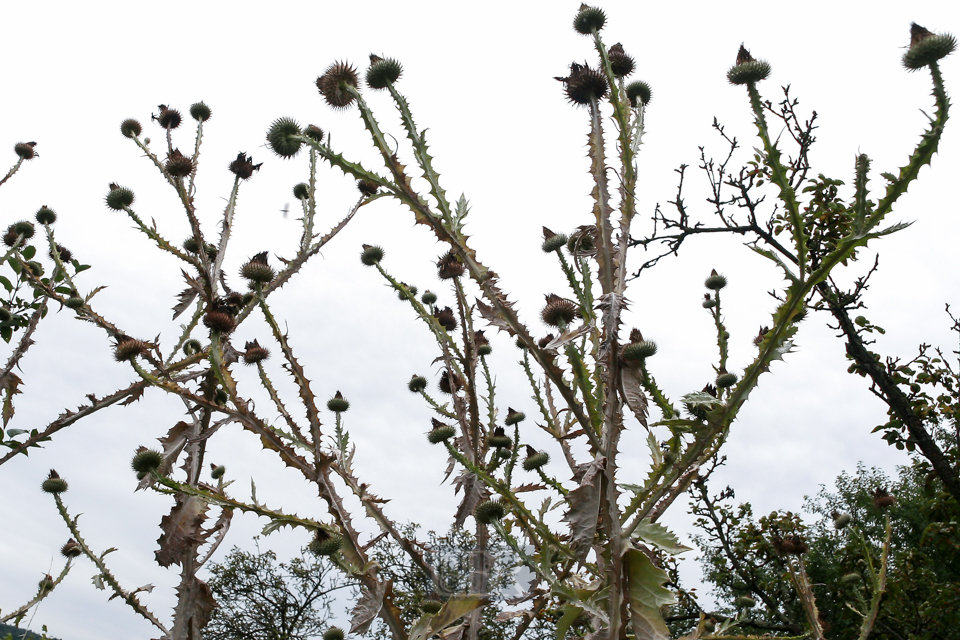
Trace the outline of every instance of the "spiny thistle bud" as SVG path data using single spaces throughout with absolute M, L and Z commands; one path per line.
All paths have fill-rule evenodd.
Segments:
M 435 615 L 440 611 L 443 605 L 442 601 L 437 599 L 429 598 L 422 601 L 420 607 L 424 614 Z
M 373 266 L 379 263 L 384 258 L 384 251 L 382 247 L 372 245 L 362 244 L 361 262 L 367 266 Z
M 565 77 L 554 78 L 564 83 L 567 97 L 572 103 L 580 105 L 589 105 L 592 101 L 602 99 L 609 88 L 606 76 L 601 71 L 594 69 L 585 64 L 572 63 L 570 67 L 570 75 Z
M 421 302 L 426 305 L 433 305 L 437 300 L 437 295 L 431 291 L 427 290 L 422 294 L 421 298 Z
M 657 346 L 655 342 L 647 340 L 629 344 L 624 347 L 622 353 L 624 359 L 628 361 L 642 361 L 649 357 L 654 356 L 657 352 Z
M 120 362 L 132 360 L 148 352 L 150 348 L 149 344 L 143 341 L 134 339 L 128 336 L 121 335 L 116 337 L 116 343 L 114 349 L 114 356 L 116 361 Z
M 38 585 L 38 589 L 40 593 L 45 593 L 51 591 L 55 588 L 55 581 L 51 575 L 47 574 L 39 581 Z
M 43 275 L 44 271 L 42 264 L 37 261 L 30 261 L 26 263 L 26 265 L 30 272 L 35 276 L 39 278 Z
M 225 472 L 225 465 L 217 465 L 212 463 L 210 464 L 211 470 L 210 474 L 213 479 L 218 480 L 224 476 Z
M 184 343 L 182 350 L 186 356 L 191 356 L 197 353 L 199 353 L 203 350 L 202 345 L 197 339 L 191 339 Z
M 295 198 L 299 200 L 303 200 L 309 197 L 309 186 L 305 183 L 299 183 L 293 187 L 293 194 Z
M 756 606 L 756 600 L 749 596 L 744 595 L 739 597 L 735 599 L 735 605 L 740 608 L 752 608 Z
M 44 492 L 56 495 L 67 491 L 68 487 L 68 483 L 63 479 L 59 475 L 54 469 L 51 469 L 47 478 L 42 484 L 41 487 Z
M 438 275 L 440 279 L 449 279 L 459 277 L 464 274 L 465 268 L 463 264 L 452 250 L 439 258 L 437 263 L 438 271 Z
M 578 306 L 571 301 L 552 294 L 547 294 L 545 297 L 547 303 L 541 313 L 541 317 L 544 323 L 551 326 L 557 327 L 570 324 L 579 314 Z
M 765 326 L 762 326 L 759 331 L 757 336 L 754 339 L 754 344 L 759 347 L 762 343 L 766 335 L 769 332 L 769 328 Z
M 243 355 L 243 359 L 246 364 L 251 365 L 261 362 L 269 358 L 269 351 L 265 348 L 259 345 L 258 340 L 254 340 L 245 343 L 245 351 Z
M 525 414 L 522 412 L 516 411 L 508 407 L 508 412 L 504 422 L 508 426 L 512 426 L 517 424 L 525 420 Z
M 397 60 L 388 58 L 384 59 L 371 53 L 370 58 L 371 63 L 366 73 L 366 83 L 373 89 L 383 89 L 396 82 L 402 74 L 402 66 Z
M 495 427 L 493 435 L 488 437 L 488 444 L 490 447 L 501 448 L 509 448 L 512 444 L 512 439 L 506 435 L 504 429 L 501 427 Z
M 802 555 L 807 552 L 808 546 L 801 536 L 797 535 L 792 535 L 784 539 L 778 535 L 772 538 L 772 545 L 779 555 Z
M 74 558 L 82 554 L 82 547 L 71 537 L 61 548 L 61 555 L 67 558 Z
M 935 34 L 915 23 L 911 23 L 911 42 L 908 50 L 904 55 L 902 59 L 904 67 L 911 71 L 915 71 L 936 62 L 954 51 L 957 44 L 956 38 L 949 34 Z
M 334 108 L 342 109 L 348 107 L 354 100 L 354 96 L 347 90 L 348 86 L 356 89 L 359 83 L 356 69 L 346 62 L 334 62 L 316 81 L 316 86 L 327 103 Z
M 53 224 L 57 218 L 57 214 L 45 205 L 44 205 L 36 212 L 35 217 L 38 223 L 46 225 Z
M 444 371 L 441 375 L 438 386 L 441 392 L 451 395 L 455 393 L 461 389 L 463 385 L 463 380 L 458 374 L 447 371 Z
M 336 533 L 330 533 L 323 529 L 318 529 L 313 540 L 309 545 L 309 549 L 314 555 L 321 556 L 329 556 L 334 554 L 341 548 L 343 541 L 342 537 Z
M 652 98 L 652 89 L 648 83 L 641 81 L 635 81 L 628 84 L 625 88 L 625 92 L 632 107 L 647 106 Z
M 835 528 L 838 530 L 841 530 L 848 526 L 852 520 L 852 516 L 848 513 L 843 513 L 833 512 L 832 516 Z
M 139 137 L 142 131 L 141 123 L 135 119 L 125 119 L 120 126 L 120 130 L 123 136 L 129 138 L 134 138 Z
M 174 149 L 168 156 L 164 166 L 167 172 L 172 176 L 182 178 L 190 175 L 194 169 L 194 164 L 192 159 L 182 154 L 178 149 Z
M 549 461 L 549 454 L 544 451 L 537 451 L 527 444 L 526 449 L 526 457 L 523 463 L 524 470 L 531 471 L 539 469 L 546 465 Z
M 364 197 L 370 197 L 376 194 L 379 190 L 379 186 L 375 181 L 358 180 L 356 184 L 358 190 Z
M 5 245 L 12 247 L 16 244 L 19 238 L 19 234 L 17 234 L 12 225 L 6 230 L 3 236 L 3 240 Z
M 850 585 L 860 582 L 862 578 L 860 574 L 851 572 L 842 576 L 841 581 L 843 584 Z
M 296 155 L 299 151 L 302 143 L 294 137 L 302 134 L 298 124 L 294 119 L 286 117 L 281 117 L 274 121 L 268 130 L 266 138 L 269 146 L 276 154 L 283 158 L 290 158 Z
M 474 342 L 477 348 L 477 352 L 479 356 L 486 356 L 492 354 L 492 348 L 484 334 L 483 330 L 477 330 L 474 334 Z
M 408 387 L 411 392 L 418 393 L 422 391 L 426 388 L 427 384 L 426 378 L 418 375 L 414 374 L 408 383 Z
M 400 284 L 401 286 L 398 290 L 398 297 L 402 302 L 417 295 L 418 289 L 416 286 L 408 285 L 402 282 Z
M 543 228 L 543 236 L 544 238 L 541 249 L 546 253 L 557 251 L 567 243 L 568 237 L 564 234 L 559 234 L 555 233 L 545 226 Z
M 713 299 L 709 293 L 704 295 L 704 299 L 701 304 L 704 309 L 710 309 L 716 306 L 717 302 Z
M 323 633 L 322 638 L 324 640 L 344 640 L 345 636 L 344 632 L 341 628 L 333 626 L 329 628 Z
M 319 143 L 323 141 L 324 135 L 324 131 L 319 127 L 315 125 L 311 124 L 304 129 L 303 134 L 308 137 Z
M 13 317 L 13 316 L 9 309 L 5 306 L 0 306 L 0 322 L 5 323 L 10 321 Z
M 270 282 L 275 278 L 275 273 L 268 263 L 267 252 L 265 251 L 255 255 L 245 264 L 241 267 L 240 274 L 243 278 L 252 282 L 260 284 L 265 284 Z
M 210 329 L 223 334 L 227 334 L 233 331 L 236 325 L 233 316 L 224 310 L 215 309 L 207 312 L 203 319 L 203 324 Z
M 519 336 L 518 336 L 515 341 L 515 346 L 520 349 L 526 351 L 527 347 Z
M 58 257 L 59 255 L 60 261 L 66 263 L 70 263 L 73 257 L 71 251 L 65 247 L 57 243 L 54 248 L 51 248 L 48 254 L 52 260 L 55 260 L 54 252 L 55 250 Z
M 440 422 L 434 418 L 432 421 L 432 428 L 428 435 L 428 439 L 431 444 L 438 444 L 445 441 L 454 436 L 456 432 L 454 427 Z
M 149 473 L 159 468 L 163 461 L 163 455 L 158 451 L 139 446 L 131 462 L 131 468 L 137 472 Z
M 253 292 L 247 292 L 242 295 L 241 298 L 242 305 L 245 306 L 249 305 L 253 301 L 257 298 Z
M 350 404 L 342 395 L 340 391 L 337 391 L 334 397 L 330 398 L 327 403 L 328 410 L 337 413 L 346 412 L 349 408 Z
M 457 326 L 457 321 L 451 308 L 449 307 L 444 307 L 443 309 L 437 310 L 433 314 L 439 324 L 445 328 L 449 333 L 455 330 Z
M 129 189 L 120 186 L 114 183 L 110 183 L 109 188 L 109 192 L 105 198 L 105 202 L 108 207 L 114 210 L 121 210 L 132 205 L 135 199 L 134 193 Z
M 738 378 L 737 374 L 728 372 L 724 372 L 717 376 L 716 383 L 716 388 L 725 388 L 733 386 L 737 382 Z
M 168 130 L 176 129 L 180 125 L 182 118 L 180 112 L 165 105 L 161 104 L 159 107 L 159 114 L 150 117 L 158 122 L 160 126 Z
M 228 392 L 222 388 L 218 388 L 215 393 L 213 398 L 214 402 L 218 405 L 225 405 L 229 398 Z
M 625 52 L 621 44 L 617 43 L 609 48 L 608 53 L 611 66 L 614 76 L 619 77 L 624 77 L 630 75 L 633 71 L 635 67 L 634 59 Z
M 15 232 L 18 236 L 22 235 L 26 239 L 32 238 L 35 233 L 35 228 L 32 222 L 23 220 L 12 224 L 9 228 Z
M 742 43 L 738 52 L 736 64 L 730 68 L 727 74 L 728 81 L 733 85 L 753 84 L 762 80 L 768 77 L 771 71 L 771 66 L 766 61 L 756 60 L 751 56 L 749 52 Z
M 725 276 L 721 275 L 714 269 L 713 269 L 710 276 L 705 280 L 704 285 L 707 288 L 714 291 L 718 291 L 727 286 L 728 282 Z
M 555 335 L 551 333 L 538 340 L 537 344 L 540 349 L 546 349 L 548 345 L 554 340 Z
M 36 142 L 15 143 L 14 150 L 17 156 L 23 160 L 30 160 L 38 155 L 35 150 Z
M 204 122 L 210 119 L 212 114 L 211 108 L 202 101 L 192 104 L 189 111 L 192 118 L 199 122 Z
M 71 296 L 64 301 L 64 305 L 69 308 L 75 310 L 80 308 L 84 305 L 84 301 L 81 297 L 75 296 Z
M 229 164 L 229 170 L 241 179 L 246 180 L 252 176 L 254 171 L 258 171 L 263 163 L 253 164 L 252 157 L 248 157 L 244 152 L 240 152 L 234 161 Z
M 486 500 L 479 503 L 475 509 L 474 515 L 477 522 L 481 524 L 488 525 L 503 518 L 508 511 L 502 502 L 490 500 Z
M 603 28 L 606 18 L 605 13 L 600 9 L 596 7 L 592 7 L 585 4 L 581 4 L 573 22 L 573 28 L 579 33 L 585 35 L 589 35 L 595 31 L 599 31 Z
M 896 497 L 889 494 L 888 490 L 884 487 L 878 487 L 873 494 L 873 504 L 877 509 L 884 510 L 896 503 Z

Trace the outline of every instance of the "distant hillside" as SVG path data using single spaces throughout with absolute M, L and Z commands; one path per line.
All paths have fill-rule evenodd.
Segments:
M 33 632 L 24 630 L 16 627 L 0 623 L 0 640 L 6 640 L 10 639 L 15 640 L 43 640 L 44 637 Z M 46 640 L 54 640 L 56 639 L 49 638 Z

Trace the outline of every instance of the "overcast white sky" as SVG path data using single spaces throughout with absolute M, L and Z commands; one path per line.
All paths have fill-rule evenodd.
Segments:
M 271 119 L 288 115 L 331 131 L 336 148 L 379 168 L 354 111 L 331 111 L 317 94 L 313 81 L 335 59 L 364 65 L 371 51 L 400 59 L 406 70 L 399 86 L 428 135 L 447 193 L 472 201 L 470 231 L 481 259 L 495 268 L 534 326 L 544 293 L 564 290 L 561 275 L 539 249 L 541 224 L 565 232 L 591 219 L 585 143 L 586 113 L 567 104 L 554 76 L 565 75 L 570 61 L 595 58 L 589 41 L 569 28 L 579 2 L 375 2 L 349 3 L 18 3 L 5 6 L 2 54 L 4 95 L 0 147 L 11 165 L 13 143 L 36 139 L 40 156 L 0 190 L 3 225 L 32 215 L 43 203 L 58 210 L 57 239 L 93 268 L 79 279 L 85 290 L 106 284 L 94 307 L 132 335 L 171 341 L 178 330 L 169 313 L 182 286 L 178 268 L 102 202 L 110 181 L 134 188 L 139 213 L 176 241 L 189 229 L 173 194 L 117 126 L 125 117 L 139 118 L 160 149 L 163 135 L 149 120 L 161 102 L 182 110 L 201 99 L 213 108 L 201 156 L 197 195 L 202 221 L 211 235 L 234 177 L 225 167 L 242 150 L 264 166 L 241 191 L 235 240 L 227 262 L 228 275 L 256 251 L 289 256 L 300 236 L 299 224 L 279 213 L 307 172 L 305 157 L 283 162 L 262 146 Z M 909 74 L 899 66 L 911 20 L 934 30 L 960 32 L 960 12 L 953 2 L 909 3 L 804 2 L 741 6 L 712 2 L 665 3 L 607 2 L 606 43 L 622 42 L 654 90 L 640 162 L 640 234 L 655 206 L 675 197 L 677 165 L 697 165 L 700 144 L 719 156 L 725 149 L 710 127 L 714 115 L 749 149 L 755 144 L 745 90 L 729 86 L 724 76 L 741 42 L 774 67 L 761 91 L 776 101 L 780 84 L 791 84 L 803 112 L 819 112 L 814 171 L 849 181 L 856 152 L 874 158 L 875 180 L 904 163 L 933 108 L 928 74 Z M 392 274 L 449 300 L 431 264 L 442 250 L 399 206 L 383 201 L 369 207 L 273 301 L 320 398 L 340 390 L 353 404 L 346 421 L 358 446 L 357 465 L 394 517 L 445 531 L 456 501 L 449 486 L 440 486 L 446 456 L 424 440 L 430 414 L 404 387 L 412 372 L 436 377 L 434 346 L 410 312 L 357 257 L 362 242 L 383 245 Z M 0 609 L 9 610 L 28 599 L 69 535 L 39 484 L 52 466 L 71 482 L 66 501 L 94 548 L 119 547 L 110 564 L 126 586 L 158 585 L 145 599 L 162 618 L 168 614 L 177 575 L 152 563 L 159 520 L 170 506 L 165 496 L 136 494 L 128 460 L 138 444 L 150 445 L 182 416 L 179 403 L 154 391 L 133 407 L 108 410 L 58 435 L 45 449 L 0 467 Z M 799 509 L 805 496 L 861 461 L 891 470 L 908 459 L 869 432 L 885 415 L 860 378 L 847 375 L 842 345 L 817 314 L 803 324 L 794 353 L 764 380 L 732 431 L 722 478 L 762 514 L 776 508 Z M 633 322 L 660 345 L 653 372 L 675 398 L 711 380 L 712 324 L 700 306 L 703 279 L 713 267 L 730 277 L 725 304 L 737 367 L 750 361 L 753 337 L 773 306 L 766 292 L 780 284 L 775 269 L 734 240 L 696 242 L 633 285 Z M 911 355 L 921 341 L 952 347 L 942 304 L 957 301 L 955 248 L 960 217 L 952 187 L 960 170 L 960 140 L 951 121 L 937 157 L 900 204 L 892 219 L 916 221 L 911 228 L 880 243 L 881 267 L 869 295 L 871 319 L 889 330 L 878 346 L 890 354 Z M 23 366 L 24 389 L 12 427 L 39 428 L 92 392 L 103 396 L 134 379 L 130 367 L 114 363 L 105 334 L 61 312 L 44 323 Z M 89 562 L 83 561 L 40 608 L 33 625 L 65 640 L 153 637 L 150 626 L 91 586 Z M 245 498 L 253 475 L 262 501 L 314 517 L 322 512 L 310 488 L 264 454 L 251 435 L 234 428 L 211 444 L 210 460 L 226 463 L 238 497 Z M 511 342 L 501 335 L 493 343 L 501 406 L 533 411 Z M 340 219 L 357 195 L 340 171 L 320 170 L 324 225 Z M 624 482 L 645 473 L 642 438 L 635 431 L 624 447 Z M 239 516 L 225 546 L 246 545 L 264 522 Z M 702 175 L 689 169 L 687 205 L 706 220 Z M 283 532 L 264 543 L 287 555 L 306 542 L 306 534 Z M 369 96 L 385 127 L 400 128 L 382 95 Z M 957 56 L 941 65 L 949 90 L 960 91 Z M 251 321 L 234 339 L 267 338 L 265 326 Z M 192 146 L 190 119 L 174 136 L 181 150 Z M 682 530 L 688 525 L 681 508 L 667 520 Z M 861 260 L 847 278 L 861 274 L 869 260 Z

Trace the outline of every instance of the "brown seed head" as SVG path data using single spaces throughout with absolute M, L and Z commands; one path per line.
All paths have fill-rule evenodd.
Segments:
M 233 331 L 236 325 L 232 315 L 222 310 L 210 310 L 204 317 L 203 324 L 210 329 L 223 334 L 227 334 Z
M 452 373 L 448 371 L 444 371 L 441 375 L 438 387 L 443 392 L 451 395 L 459 390 L 463 385 L 463 381 L 457 373 Z
M 763 326 L 759 331 L 758 335 L 754 338 L 754 343 L 756 346 L 760 346 L 764 339 L 766 334 L 769 332 L 769 327 Z
M 748 50 L 747 50 L 743 44 L 741 44 L 737 54 L 736 65 L 740 65 L 749 62 L 753 62 L 755 61 Z
M 168 156 L 165 164 L 165 168 L 169 174 L 175 177 L 185 177 L 191 174 L 195 168 L 192 159 L 182 154 L 178 149 L 174 149 Z
M 570 75 L 565 77 L 554 78 L 564 83 L 567 97 L 572 103 L 580 105 L 589 105 L 592 101 L 602 99 L 609 88 L 606 77 L 603 73 L 584 64 L 572 63 L 570 67 Z
M 14 149 L 15 152 L 18 157 L 24 160 L 28 160 L 32 159 L 38 155 L 35 150 L 36 142 L 33 141 L 29 142 L 23 142 L 15 144 Z
M 551 333 L 540 339 L 537 343 L 540 349 L 545 349 L 549 343 L 553 340 L 555 336 Z
M 438 271 L 438 275 L 440 279 L 449 279 L 462 276 L 464 274 L 465 268 L 463 264 L 451 250 L 439 258 L 437 263 Z
M 617 77 L 624 77 L 629 75 L 634 71 L 635 65 L 634 59 L 625 52 L 621 44 L 617 43 L 609 48 L 608 55 L 613 73 Z
M 376 194 L 379 190 L 379 186 L 376 182 L 363 180 L 358 180 L 356 184 L 357 188 L 360 192 L 360 193 L 366 197 L 370 197 Z
M 120 335 L 115 338 L 116 342 L 114 350 L 114 356 L 116 361 L 121 362 L 131 360 L 148 352 L 151 345 L 143 341 L 137 340 L 125 335 Z
M 316 80 L 316 85 L 319 91 L 329 105 L 340 109 L 348 107 L 355 99 L 347 89 L 347 86 L 357 89 L 359 82 L 356 69 L 346 62 L 335 62 Z
M 873 503 L 876 508 L 883 510 L 893 505 L 896 501 L 896 497 L 889 494 L 888 490 L 884 487 L 878 487 L 873 494 Z
M 229 170 L 241 179 L 246 180 L 250 178 L 254 171 L 258 171 L 263 163 L 253 164 L 252 157 L 248 157 L 244 152 L 240 152 L 234 161 L 230 163 Z
M 445 307 L 442 309 L 434 311 L 434 316 L 441 325 L 448 331 L 452 332 L 457 327 L 457 322 L 454 313 L 450 307 Z
M 547 304 L 542 311 L 541 316 L 544 323 L 551 326 L 557 327 L 570 324 L 579 314 L 579 310 L 576 304 L 571 301 L 552 294 L 545 295 Z
M 59 256 L 60 260 L 65 263 L 69 263 L 73 260 L 72 252 L 68 249 L 60 244 L 56 244 L 56 251 Z M 49 256 L 54 260 L 54 250 L 52 247 L 49 252 Z
M 245 352 L 243 356 L 244 362 L 249 365 L 253 365 L 269 358 L 269 351 L 265 348 L 259 345 L 258 340 L 254 340 L 245 343 Z
M 931 32 L 922 26 L 919 25 L 914 22 L 911 26 L 910 32 L 911 38 L 910 46 L 912 47 L 918 44 L 927 38 L 934 36 L 935 34 Z
M 639 343 L 644 341 L 642 334 L 638 328 L 632 328 L 629 337 L 629 341 L 632 343 Z
M 159 104 L 159 113 L 156 115 L 151 115 L 151 118 L 157 121 L 160 125 L 162 127 L 169 130 L 176 129 L 180 124 L 182 120 L 181 114 L 177 110 L 168 108 L 167 105 Z

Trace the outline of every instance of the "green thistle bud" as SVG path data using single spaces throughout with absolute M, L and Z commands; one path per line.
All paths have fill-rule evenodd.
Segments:
M 43 205 L 37 212 L 35 216 L 38 223 L 46 225 L 53 224 L 57 218 L 57 214 L 51 209 Z
M 715 299 L 712 299 L 709 293 L 705 295 L 704 299 L 702 302 L 702 307 L 706 309 L 710 309 L 716 306 L 717 303 Z
M 595 31 L 599 31 L 603 28 L 606 18 L 605 13 L 600 9 L 596 7 L 591 7 L 585 4 L 581 4 L 573 22 L 574 29 L 579 33 L 585 35 L 589 35 Z
M 543 229 L 543 235 L 544 239 L 541 248 L 546 253 L 557 251 L 567 244 L 568 238 L 565 234 L 560 234 L 552 232 L 551 230 L 544 226 Z
M 725 372 L 719 375 L 716 380 L 716 388 L 725 388 L 733 386 L 738 381 L 738 376 L 734 373 Z
M 752 608 L 756 606 L 756 600 L 749 596 L 746 595 L 738 597 L 735 601 L 735 605 L 740 608 Z
M 275 276 L 274 270 L 268 265 L 267 252 L 261 252 L 252 257 L 247 263 L 243 265 L 240 271 L 240 275 L 245 279 L 254 283 L 263 284 L 271 282 Z
M 409 285 L 408 284 L 400 282 L 401 288 L 398 289 L 398 297 L 401 301 L 405 301 L 409 298 L 415 297 L 418 291 L 417 287 L 413 285 Z
M 63 546 L 61 549 L 61 555 L 67 558 L 74 558 L 82 554 L 82 547 L 71 537 Z
M 705 280 L 704 285 L 707 288 L 714 291 L 719 291 L 727 286 L 728 282 L 725 276 L 720 275 L 715 269 L 711 271 L 711 275 Z
M 55 470 L 51 469 L 47 479 L 43 481 L 41 487 L 44 492 L 56 495 L 67 491 L 68 487 L 68 483 L 58 475 Z
M 657 343 L 647 340 L 636 343 L 632 343 L 624 347 L 623 352 L 624 359 L 630 361 L 641 361 L 656 354 L 657 352 Z
M 324 640 L 344 640 L 345 636 L 344 632 L 341 628 L 333 626 L 329 628 L 323 633 L 322 638 Z
M 129 138 L 135 138 L 140 136 L 142 131 L 141 123 L 135 119 L 125 119 L 120 126 L 120 130 L 123 136 Z
M 32 222 L 30 222 L 25 220 L 14 223 L 11 228 L 18 236 L 21 235 L 26 239 L 32 238 L 35 233 L 35 228 Z
M 418 393 L 422 391 L 426 388 L 428 381 L 423 376 L 413 375 L 408 383 L 408 387 L 411 392 Z
M 204 122 L 210 119 L 212 114 L 210 107 L 202 101 L 192 104 L 189 111 L 191 116 L 198 122 Z
M 486 500 L 478 504 L 475 510 L 474 515 L 477 522 L 481 524 L 487 525 L 491 524 L 495 521 L 502 519 L 508 511 L 502 502 L 490 500 Z
M 10 321 L 13 317 L 13 315 L 8 308 L 4 306 L 0 306 L 0 323 L 5 323 Z
M 362 245 L 361 262 L 367 266 L 373 266 L 379 263 L 384 258 L 384 251 L 382 247 L 364 244 Z
M 422 294 L 421 298 L 421 302 L 426 305 L 431 305 L 437 302 L 437 295 L 429 290 L 427 290 Z
M 296 199 L 301 200 L 307 199 L 309 196 L 309 186 L 305 183 L 299 183 L 293 187 L 293 194 Z
M 283 158 L 290 158 L 296 155 L 299 151 L 302 143 L 294 137 L 302 134 L 298 124 L 294 119 L 286 117 L 281 117 L 274 121 L 268 130 L 266 138 L 269 146 L 276 154 Z
M 911 71 L 915 71 L 934 63 L 953 52 L 957 44 L 956 38 L 949 34 L 935 34 L 912 22 L 911 27 L 911 41 L 909 49 L 903 56 L 902 60 L 904 67 Z
M 486 356 L 492 354 L 492 346 L 487 344 L 477 346 L 477 352 L 479 356 Z
M 510 458 L 511 454 L 511 450 L 508 448 L 499 448 L 497 451 L 497 456 L 502 459 Z
M 38 582 L 38 591 L 41 593 L 45 593 L 51 591 L 55 588 L 55 581 L 51 575 L 48 574 Z
M 218 388 L 214 395 L 214 402 L 219 405 L 225 405 L 229 398 L 228 392 L 222 388 Z
M 132 205 L 135 199 L 134 193 L 129 189 L 110 183 L 110 190 L 105 198 L 105 202 L 108 207 L 114 210 L 121 210 Z
M 134 471 L 148 473 L 159 468 L 163 461 L 163 455 L 158 451 L 149 449 L 140 446 L 131 461 L 131 466 Z
M 327 403 L 327 409 L 335 413 L 339 413 L 346 412 L 349 408 L 350 404 L 342 395 L 340 391 L 337 391 L 334 397 L 330 398 Z
M 39 278 L 43 275 L 44 271 L 43 267 L 41 263 L 37 261 L 30 261 L 26 263 L 26 265 L 30 272 L 35 276 Z
M 225 472 L 225 465 L 216 465 L 211 462 L 211 477 L 216 480 L 220 479 L 224 476 Z
M 190 339 L 184 343 L 182 348 L 183 352 L 186 356 L 191 356 L 202 351 L 203 349 L 202 344 L 198 340 L 194 339 Z
M 754 59 L 743 45 L 741 45 L 738 54 L 736 64 L 730 68 L 727 74 L 728 81 L 733 85 L 752 84 L 758 82 L 768 77 L 771 72 L 771 66 L 765 61 L 759 61 Z
M 504 421 L 507 426 L 512 426 L 517 424 L 525 419 L 525 414 L 522 412 L 516 411 L 508 407 L 508 413 Z
M 852 520 L 852 516 L 847 513 L 838 513 L 833 517 L 834 525 L 837 530 L 841 530 L 848 526 Z
M 441 609 L 443 605 L 442 601 L 434 599 L 426 599 L 421 602 L 420 608 L 424 613 L 430 615 L 434 615 L 438 613 Z
M 371 63 L 366 73 L 366 83 L 373 89 L 384 89 L 398 80 L 402 73 L 402 66 L 397 60 L 388 58 L 384 59 L 372 54 L 370 57 Z
M 444 442 L 456 434 L 455 427 L 441 423 L 434 418 L 432 422 L 433 429 L 428 433 L 428 439 L 431 444 L 438 444 Z
M 526 450 L 527 452 L 527 456 L 523 462 L 523 468 L 527 471 L 531 471 L 539 469 L 546 465 L 549 462 L 550 458 L 548 453 L 544 451 L 537 451 L 527 444 Z
M 75 310 L 81 308 L 84 304 L 84 300 L 79 297 L 73 296 L 68 298 L 64 301 L 64 305 L 68 308 Z
M 857 583 L 861 581 L 862 579 L 861 575 L 857 573 L 852 572 L 846 574 L 841 577 L 841 582 L 846 585 L 852 585 Z
M 314 555 L 321 556 L 329 556 L 334 554 L 341 548 L 343 541 L 342 537 L 336 533 L 330 533 L 323 529 L 318 529 L 313 540 L 309 545 L 309 549 Z

